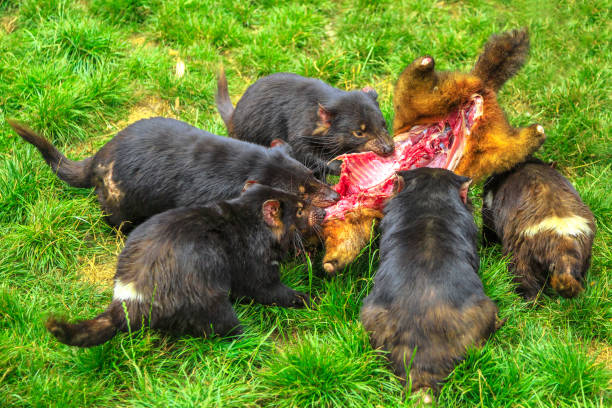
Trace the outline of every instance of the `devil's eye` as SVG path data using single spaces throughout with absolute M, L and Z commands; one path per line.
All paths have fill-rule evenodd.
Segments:
M 358 131 L 354 131 L 353 134 L 356 137 L 364 137 L 365 135 L 365 133 L 360 130 L 356 130 Z

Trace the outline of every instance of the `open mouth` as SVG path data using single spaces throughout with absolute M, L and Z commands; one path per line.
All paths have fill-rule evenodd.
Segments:
M 369 141 L 358 149 L 359 152 L 373 152 L 381 156 L 389 156 L 393 154 L 394 148 L 394 144 L 390 143 L 390 141 L 386 141 L 389 139 L 387 134 L 379 139 L 374 139 Z M 381 139 L 386 139 L 384 141 Z
M 340 181 L 333 187 L 342 197 L 337 203 L 326 209 L 326 219 L 343 218 L 345 213 L 360 208 L 369 208 L 381 210 L 386 202 L 397 192 L 399 181 L 395 172 L 423 167 L 443 168 L 454 171 L 463 156 L 466 138 L 471 134 L 472 130 L 482 116 L 483 110 L 483 98 L 475 93 L 466 104 L 443 119 L 428 126 L 420 125 L 412 127 L 409 131 L 395 136 L 395 151 L 391 156 L 382 157 L 373 152 L 346 154 L 335 158 L 342 161 Z
M 323 221 L 326 215 L 326 210 L 325 210 L 321 208 L 315 208 L 309 215 L 308 219 L 310 227 L 319 226 Z

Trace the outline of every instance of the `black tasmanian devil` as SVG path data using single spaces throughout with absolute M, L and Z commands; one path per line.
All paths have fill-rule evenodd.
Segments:
M 437 394 L 442 382 L 464 356 L 467 347 L 479 345 L 498 328 L 497 307 L 485 294 L 478 275 L 477 230 L 467 199 L 467 190 L 471 180 L 443 169 L 422 168 L 398 173 L 404 180 L 404 189 L 388 203 L 384 211 L 385 215 L 381 223 L 380 266 L 375 276 L 373 289 L 364 301 L 360 316 L 364 326 L 370 332 L 373 347 L 386 350 L 395 372 L 405 382 L 408 368 L 413 391 L 430 389 Z M 431 401 L 431 397 L 426 393 L 424 401 Z
M 287 307 L 301 307 L 309 302 L 308 295 L 294 290 L 281 283 L 278 263 L 287 252 L 292 242 L 313 233 L 322 221 L 326 211 L 291 194 L 265 186 L 253 184 L 238 198 L 203 207 L 173 209 L 154 216 L 136 228 L 128 237 L 125 247 L 119 256 L 115 278 L 113 299 L 105 311 L 93 319 L 72 323 L 51 317 L 46 324 L 49 331 L 61 342 L 72 346 L 89 347 L 104 343 L 121 331 L 138 330 L 142 325 L 174 334 L 187 334 L 195 336 L 238 334 L 242 331 L 229 297 L 249 297 L 262 304 L 274 304 Z
M 79 161 L 70 161 L 48 141 L 27 127 L 14 121 L 7 121 L 23 139 L 36 146 L 58 177 L 72 186 L 85 188 L 94 187 L 108 223 L 126 232 L 153 215 L 174 208 L 185 206 L 199 206 L 239 196 L 246 183 L 253 181 L 297 194 L 319 206 L 326 207 L 339 199 L 338 194 L 327 185 L 316 179 L 311 171 L 289 155 L 290 147 L 282 144 L 271 148 L 212 134 L 177 120 L 159 117 L 137 121 L 123 129 L 94 155 Z
M 217 96 L 217 107 L 226 125 L 230 136 L 268 146 L 276 139 L 284 140 L 290 144 L 297 159 L 320 174 L 330 171 L 334 173 L 340 172 L 336 161 L 331 167 L 326 164 L 336 156 L 344 153 L 370 151 L 386 156 L 394 151 L 394 143 L 388 133 L 386 124 L 377 101 L 378 94 L 371 88 L 347 92 L 333 87 L 320 80 L 287 73 L 278 73 L 261 78 L 248 88 L 234 109 L 230 100 L 226 78 L 223 71 L 219 74 Z
M 596 228 L 594 216 L 569 181 L 549 165 L 535 158 L 531 158 L 508 172 L 490 177 L 485 184 L 483 195 L 483 235 L 487 243 L 501 241 L 505 254 L 511 254 L 510 270 L 514 273 L 519 292 L 527 299 L 533 299 L 548 282 L 560 294 L 565 297 L 574 297 L 583 291 L 583 281 L 590 264 L 592 246 Z

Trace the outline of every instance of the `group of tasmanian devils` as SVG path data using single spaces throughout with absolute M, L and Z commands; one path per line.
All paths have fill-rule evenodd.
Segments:
M 523 65 L 529 52 L 529 36 L 525 28 L 491 36 L 470 73 L 436 71 L 433 56 L 420 56 L 404 69 L 394 87 L 393 137 L 389 133 L 373 88 L 350 91 L 339 90 L 319 80 L 288 73 L 273 74 L 255 81 L 233 108 L 224 71 L 219 72 L 216 102 L 230 137 L 221 137 L 177 120 L 158 117 L 137 121 L 119 132 L 94 155 L 79 161 L 69 160 L 47 140 L 17 121 L 8 121 L 17 133 L 37 148 L 56 175 L 73 187 L 94 188 L 107 223 L 128 236 L 117 263 L 112 301 L 102 313 L 90 320 L 73 323 L 51 316 L 45 326 L 63 344 L 86 347 L 102 344 L 120 332 L 148 327 L 180 335 L 238 335 L 243 331 L 231 300 L 246 297 L 263 304 L 290 307 L 312 306 L 310 296 L 292 289 L 280 282 L 279 263 L 287 256 L 324 246 L 323 270 L 331 275 L 344 269 L 370 241 L 373 228 L 380 221 L 380 265 L 359 315 L 374 347 L 383 350 L 397 376 L 429 403 L 468 348 L 480 345 L 504 324 L 493 301 L 485 293 L 479 276 L 478 235 L 468 194 L 470 183 L 483 181 L 483 244 L 500 241 L 520 295 L 533 301 L 549 286 L 565 298 L 578 295 L 583 289 L 583 280 L 589 265 L 595 229 L 594 217 L 571 184 L 550 165 L 532 157 L 546 139 L 543 127 L 537 124 L 521 128 L 512 128 L 498 103 L 497 92 Z M 334 186 L 326 183 L 328 175 L 340 175 Z

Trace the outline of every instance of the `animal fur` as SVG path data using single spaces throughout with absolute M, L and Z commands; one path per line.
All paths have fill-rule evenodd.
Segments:
M 405 382 L 409 376 L 413 391 L 431 389 L 435 394 L 439 391 L 442 382 L 463 358 L 468 347 L 481 345 L 498 327 L 496 306 L 484 293 L 478 274 L 477 230 L 466 196 L 470 180 L 443 169 L 422 168 L 398 173 L 404 178 L 405 188 L 389 202 L 384 211 L 385 215 L 381 223 L 380 266 L 375 276 L 373 289 L 363 302 L 361 319 L 365 329 L 371 333 L 372 347 L 385 350 L 395 373 Z
M 501 241 L 504 253 L 512 257 L 508 267 L 513 273 L 520 293 L 526 298 L 533 299 L 548 282 L 563 297 L 574 297 L 583 291 L 583 281 L 590 264 L 591 252 L 596 227 L 593 215 L 569 181 L 550 166 L 537 159 L 531 158 L 510 171 L 490 177 L 485 184 L 483 195 L 483 232 L 486 243 Z
M 323 239 L 326 250 L 323 261 L 323 268 L 328 274 L 332 275 L 343 268 L 351 262 L 370 241 L 372 232 L 382 215 L 380 211 L 366 208 L 358 211 L 349 212 L 344 219 L 332 219 L 325 221 L 323 231 Z
M 104 343 L 120 332 L 139 330 L 143 326 L 181 335 L 200 336 L 238 334 L 243 332 L 229 297 L 247 297 L 263 304 L 274 304 L 286 307 L 301 307 L 308 303 L 308 295 L 294 290 L 281 283 L 278 263 L 287 252 L 291 243 L 312 232 L 324 218 L 324 210 L 313 206 L 293 195 L 265 186 L 253 185 L 237 199 L 204 207 L 178 208 L 156 215 L 139 226 L 130 234 L 118 259 L 113 298 L 106 310 L 93 319 L 72 323 L 52 317 L 45 323 L 48 330 L 61 342 L 72 346 L 89 347 Z
M 201 206 L 239 196 L 246 182 L 253 181 L 282 189 L 299 195 L 303 198 L 323 207 L 334 203 L 340 197 L 330 187 L 316 179 L 311 171 L 289 155 L 289 146 L 281 145 L 271 148 L 215 135 L 192 126 L 187 123 L 167 118 L 152 118 L 139 121 L 122 130 L 93 156 L 80 161 L 71 161 L 59 152 L 53 145 L 26 126 L 13 121 L 7 121 L 22 138 L 35 146 L 58 177 L 75 187 L 94 188 L 108 224 L 127 232 L 153 215 L 174 208 L 186 206 Z
M 535 124 L 525 128 L 514 128 L 510 125 L 497 101 L 497 92 L 506 81 L 522 67 L 528 54 L 529 46 L 529 38 L 527 29 L 510 31 L 490 38 L 471 73 L 467 74 L 455 72 L 438 72 L 434 70 L 435 62 L 431 56 L 419 57 L 401 73 L 395 88 L 394 99 L 395 115 L 393 125 L 394 135 L 398 135 L 416 125 L 428 125 L 449 115 L 474 94 L 482 95 L 484 102 L 483 117 L 466 141 L 463 157 L 455 170 L 457 174 L 464 175 L 478 181 L 491 174 L 508 170 L 538 149 L 545 140 L 544 129 L 539 125 Z
M 497 92 L 505 82 L 519 70 L 526 60 L 529 48 L 529 38 L 527 29 L 510 31 L 491 37 L 470 73 L 448 72 L 438 72 L 434 70 L 434 57 L 428 56 L 418 58 L 402 72 L 395 86 L 393 132 L 396 140 L 402 140 L 403 135 L 415 125 L 429 125 L 448 116 L 469 100 L 475 93 L 483 97 L 483 116 L 465 139 L 463 155 L 453 172 L 472 178 L 476 183 L 491 174 L 505 171 L 523 160 L 541 146 L 545 139 L 544 128 L 537 123 L 525 128 L 512 128 L 497 101 Z M 359 227 L 355 228 L 355 222 L 324 223 L 323 233 L 326 243 L 326 253 L 323 260 L 324 265 L 336 265 L 325 269 L 333 273 L 341 269 L 354 260 L 369 239 L 370 233 Z M 356 209 L 349 219 L 360 219 L 362 224 L 372 225 L 373 219 L 368 219 L 368 211 Z M 339 237 L 343 237 L 342 248 L 336 247 Z
M 360 151 L 374 151 L 382 155 L 387 155 L 393 152 L 393 144 L 377 101 L 377 93 L 371 88 L 365 88 L 360 91 L 342 91 L 319 80 L 288 73 L 278 73 L 261 78 L 248 88 L 234 109 L 230 101 L 226 78 L 223 71 L 219 74 L 216 99 L 218 109 L 226 125 L 229 135 L 236 138 L 268 146 L 276 139 L 283 140 L 290 144 L 296 158 L 319 174 L 334 173 L 339 169 L 337 165 L 330 167 L 327 163 L 339 154 Z

